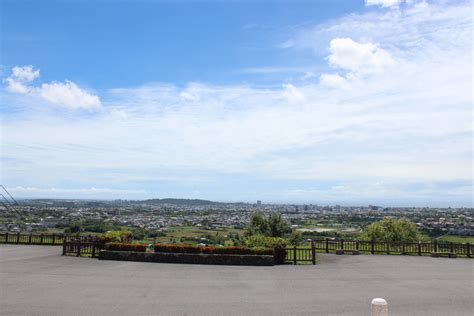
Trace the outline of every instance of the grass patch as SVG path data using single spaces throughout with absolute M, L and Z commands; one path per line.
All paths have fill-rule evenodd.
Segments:
M 444 241 L 458 243 L 469 243 L 474 244 L 474 236 L 458 236 L 450 235 L 446 235 L 441 237 L 437 240 L 442 241 Z

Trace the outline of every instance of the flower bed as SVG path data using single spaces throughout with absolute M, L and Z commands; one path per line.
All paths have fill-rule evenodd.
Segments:
M 273 255 L 274 253 L 273 249 L 265 248 L 259 248 L 237 247 L 219 247 L 203 246 L 199 246 L 180 244 L 155 244 L 155 252 L 160 253 L 183 253 L 206 254 L 227 254 L 250 255 Z
M 145 244 L 137 244 L 117 243 L 108 243 L 104 246 L 106 250 L 115 251 L 120 251 L 139 252 L 145 252 L 146 250 L 147 245 Z
M 181 244 L 155 244 L 154 246 L 155 252 L 166 253 L 188 253 L 201 254 L 203 253 L 208 254 L 212 253 L 213 247 L 205 246 L 200 246 Z

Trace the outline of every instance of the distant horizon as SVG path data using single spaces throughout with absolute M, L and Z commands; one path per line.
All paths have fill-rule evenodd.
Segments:
M 184 196 L 226 201 L 271 201 L 277 203 L 319 203 L 473 207 L 473 155 L 472 92 L 473 74 L 472 1 L 416 0 L 216 1 L 61 1 L 5 0 L 1 2 L 0 118 L 0 180 L 14 196 L 141 199 L 152 196 Z
M 417 203 L 395 204 L 381 204 L 373 202 L 372 203 L 354 202 L 355 203 L 340 201 L 341 202 L 333 201 L 285 201 L 268 201 L 260 200 L 263 205 L 306 205 L 329 206 L 334 206 L 338 205 L 342 207 L 364 207 L 373 206 L 385 208 L 387 207 L 392 208 L 409 208 L 413 207 L 418 208 L 474 208 L 473 204 L 469 206 L 465 205 L 434 205 L 422 204 L 422 202 Z M 248 204 L 257 204 L 257 200 L 219 200 L 195 197 L 191 198 L 177 197 L 161 197 L 139 198 L 97 198 L 75 197 L 62 197 L 58 198 L 50 197 L 15 197 L 16 200 L 67 200 L 90 201 L 142 201 L 158 199 L 161 200 L 169 199 L 174 200 L 194 200 L 207 201 L 215 203 L 230 204 L 235 204 L 239 203 Z

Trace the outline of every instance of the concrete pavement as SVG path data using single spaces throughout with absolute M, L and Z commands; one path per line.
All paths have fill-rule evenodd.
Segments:
M 353 256 L 319 255 L 319 265 L 296 266 L 252 267 L 167 264 L 110 261 L 60 256 L 61 248 L 47 246 L 0 245 L 0 315 L 370 315 L 370 303 L 373 297 L 383 297 L 389 302 L 389 315 L 472 315 L 474 308 L 474 260 L 404 256 L 366 255 Z

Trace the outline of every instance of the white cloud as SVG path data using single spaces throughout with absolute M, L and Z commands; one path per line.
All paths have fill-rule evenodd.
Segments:
M 8 77 L 4 80 L 6 81 L 8 90 L 15 93 L 19 93 L 24 94 L 29 93 L 30 89 L 27 85 L 28 82 L 30 82 L 39 77 L 40 73 L 39 70 L 33 70 L 33 66 L 29 65 L 21 67 L 17 66 L 12 68 L 12 75 Z
M 365 4 L 368 6 L 377 5 L 384 7 L 398 7 L 403 0 L 365 0 Z
M 288 83 L 288 84 L 283 85 L 284 90 L 284 94 L 288 100 L 289 104 L 300 104 L 304 102 L 305 102 L 305 97 L 303 92 L 292 84 Z
M 71 189 L 67 188 L 58 188 L 52 187 L 48 188 L 28 187 L 18 186 L 16 187 L 9 187 L 8 191 L 13 193 L 28 194 L 48 193 L 65 194 L 98 194 L 141 194 L 147 192 L 144 190 L 127 190 L 104 188 L 97 188 L 93 187 L 87 188 L 75 188 Z
M 382 71 L 383 69 L 391 66 L 395 63 L 391 54 L 377 45 L 372 43 L 359 43 L 349 38 L 337 38 L 330 41 L 330 54 L 328 58 L 330 65 L 344 69 L 356 73 L 360 73 L 364 74 L 378 72 Z
M 7 82 L 7 87 L 8 91 L 15 93 L 25 94 L 29 92 L 30 90 L 30 88 L 26 86 L 23 82 L 13 79 L 15 78 L 9 77 L 4 80 Z
M 12 68 L 12 77 L 20 81 L 29 82 L 39 77 L 41 71 L 37 70 L 33 70 L 33 66 L 32 65 L 28 65 L 22 67 L 16 66 Z
M 40 70 L 33 70 L 33 66 L 29 65 L 21 67 L 17 66 L 12 68 L 12 74 L 5 79 L 8 91 L 21 94 L 28 94 L 39 97 L 51 103 L 74 109 L 80 108 L 87 109 L 97 108 L 101 106 L 101 102 L 98 96 L 94 95 L 79 87 L 74 82 L 67 80 L 64 82 L 60 82 L 44 83 L 39 86 L 31 86 L 29 83 L 40 76 Z
M 346 78 L 343 77 L 338 74 L 322 74 L 320 77 L 320 82 L 322 85 L 334 88 L 340 88 L 344 89 L 349 88 L 349 84 Z
M 114 108 L 109 111 L 109 115 L 114 119 L 127 119 L 129 116 L 127 112 L 127 111 L 118 108 Z
M 246 68 L 242 70 L 243 73 L 256 74 L 269 74 L 290 73 L 304 73 L 308 71 L 307 67 L 249 67 L 251 68 Z
M 70 108 L 81 108 L 88 109 L 93 108 L 100 107 L 101 103 L 98 96 L 91 94 L 80 88 L 73 82 L 67 80 L 63 83 L 59 82 L 46 83 L 42 84 L 38 91 L 39 95 L 46 100 L 54 104 L 63 105 Z

